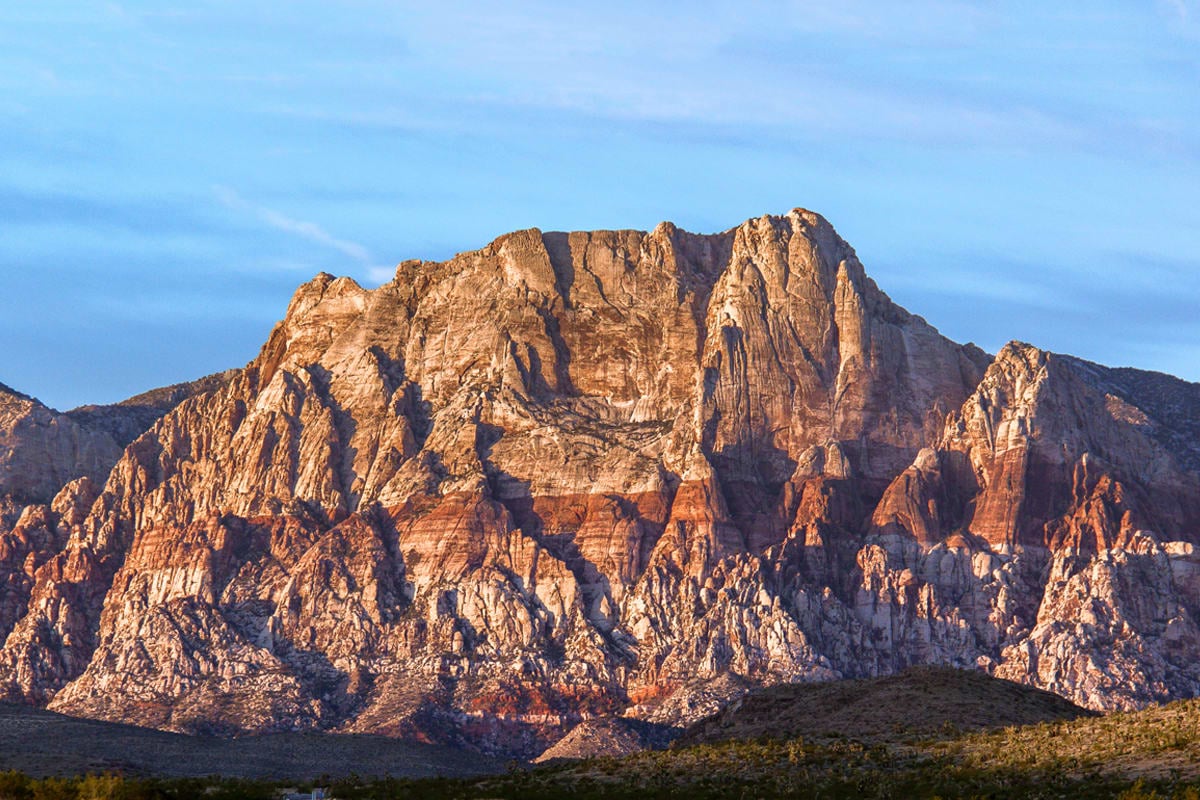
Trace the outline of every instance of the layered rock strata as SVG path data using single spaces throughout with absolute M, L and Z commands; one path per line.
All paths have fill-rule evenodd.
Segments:
M 1054 691 L 1091 708 L 1126 708 L 1199 691 L 1200 387 L 1153 373 L 1109 369 L 1013 343 L 994 357 L 952 342 L 889 300 L 866 275 L 854 252 L 819 215 L 800 210 L 703 237 L 663 224 L 652 232 L 514 233 L 443 263 L 407 261 L 377 290 L 323 274 L 300 288 L 256 360 L 218 385 L 184 400 L 127 447 L 105 482 L 70 483 L 46 510 L 12 508 L 0 555 L 7 579 L 0 664 L 6 695 L 75 714 L 188 731 L 237 732 L 316 727 L 407 736 L 529 757 L 581 719 L 620 714 L 672 725 L 702 717 L 748 685 L 878 675 L 923 662 L 971 666 Z

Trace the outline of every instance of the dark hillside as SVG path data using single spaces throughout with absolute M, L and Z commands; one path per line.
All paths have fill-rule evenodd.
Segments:
M 678 741 L 679 746 L 737 739 L 848 738 L 870 740 L 891 738 L 900 733 L 928 733 L 955 730 L 968 731 L 1073 719 L 1096 714 L 1049 692 L 991 677 L 981 672 L 943 667 L 913 667 L 899 674 L 880 678 L 819 683 L 779 685 L 751 693 L 722 711 L 693 725 Z
M 0 704 L 0 771 L 15 769 L 32 776 L 73 775 L 114 771 L 130 776 L 191 777 L 216 776 L 305 781 L 328 775 L 334 778 L 347 775 L 408 777 L 465 776 L 502 771 L 504 762 L 446 747 L 402 741 L 379 736 L 314 733 L 286 733 L 230 739 L 181 735 L 121 724 L 80 719 L 18 705 Z

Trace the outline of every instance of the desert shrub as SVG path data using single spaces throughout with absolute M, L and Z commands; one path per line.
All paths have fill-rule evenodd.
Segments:
M 75 800 L 78 796 L 75 785 L 69 780 L 51 777 L 31 783 L 33 800 Z
M 1124 791 L 1118 796 L 1118 800 L 1162 800 L 1156 791 L 1151 790 L 1147 791 L 1143 781 L 1139 780 L 1136 784 Z
M 0 771 L 0 800 L 26 800 L 32 796 L 31 782 L 28 776 L 16 770 Z
M 89 775 L 80 780 L 76 788 L 78 800 L 124 800 L 125 794 L 124 787 L 124 781 L 121 777 L 113 775 Z

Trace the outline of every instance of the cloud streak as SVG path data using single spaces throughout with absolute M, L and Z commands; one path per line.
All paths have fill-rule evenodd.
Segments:
M 339 252 L 353 259 L 371 271 L 375 268 L 371 254 L 366 247 L 359 243 L 334 236 L 316 223 L 296 219 L 274 209 L 252 203 L 241 196 L 238 192 L 227 186 L 216 186 L 212 188 L 217 198 L 223 205 L 232 210 L 249 214 L 267 226 L 293 236 Z
M 720 230 L 749 216 L 805 204 L 826 214 L 857 247 L 881 286 L 955 336 L 993 343 L 1015 336 L 1107 363 L 1143 363 L 1198 378 L 1196 314 L 1199 212 L 1200 0 L 1034 6 L 1012 14 L 969 0 L 819 3 L 813 0 L 584 5 L 521 0 L 495 8 L 453 0 L 435 6 L 360 0 L 332 17 L 318 4 L 300 2 L 285 16 L 270 4 L 253 0 L 164 11 L 142 5 L 24 4 L 0 24 L 0 270 L 12 284 L 0 297 L 0 341 L 37 326 L 38 340 L 5 349 L 7 370 L 53 402 L 95 400 L 103 381 L 126 381 L 121 397 L 150 385 L 103 350 L 105 338 L 134 328 L 124 307 L 186 305 L 192 292 L 205 300 L 184 310 L 193 337 L 177 337 L 172 363 L 200 365 L 197 342 L 229 341 L 231 309 L 214 308 L 222 296 L 259 299 L 268 318 L 283 307 L 297 277 L 321 270 L 352 275 L 366 286 L 392 279 L 394 258 L 443 258 L 517 228 L 649 227 L 665 218 L 695 230 Z M 73 377 L 58 365 L 84 351 L 107 372 Z M 240 352 L 251 353 L 265 333 L 247 320 Z M 86 321 L 94 338 L 43 320 Z

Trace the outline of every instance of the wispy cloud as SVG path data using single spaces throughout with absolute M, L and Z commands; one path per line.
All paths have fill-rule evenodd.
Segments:
M 278 210 L 253 203 L 228 186 L 217 185 L 213 187 L 213 191 L 219 201 L 229 209 L 246 215 L 269 227 L 294 237 L 341 253 L 357 262 L 359 276 L 372 283 L 378 284 L 391 280 L 394 275 L 394 267 L 381 265 L 374 258 L 368 248 L 360 243 L 335 236 L 320 225 L 314 222 L 297 219 Z
M 373 260 L 367 248 L 356 242 L 336 237 L 316 223 L 295 219 L 277 210 L 252 203 L 241 196 L 238 192 L 227 186 L 214 186 L 213 190 L 219 201 L 232 210 L 251 214 L 263 223 L 273 228 L 311 242 L 339 251 L 367 267 L 373 267 Z
M 1196 0 L 1160 0 L 1160 6 L 1168 16 L 1171 32 L 1182 40 L 1191 43 L 1200 38 L 1200 17 L 1196 14 L 1197 6 Z

